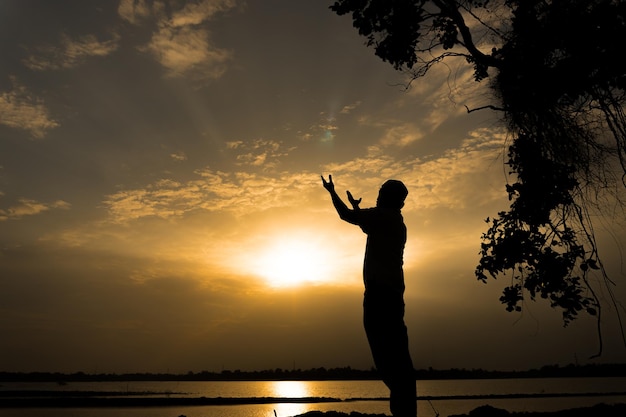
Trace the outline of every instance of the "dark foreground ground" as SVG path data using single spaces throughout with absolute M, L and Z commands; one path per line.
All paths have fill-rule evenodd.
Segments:
M 487 405 L 479 407 L 471 411 L 467 414 L 457 414 L 449 416 L 440 416 L 443 417 L 626 417 L 626 404 L 615 404 L 611 405 L 603 404 L 599 404 L 592 407 L 576 408 L 550 412 L 510 412 Z M 349 414 L 337 412 L 326 412 L 312 411 L 296 417 L 389 417 L 383 414 L 365 414 L 354 412 Z

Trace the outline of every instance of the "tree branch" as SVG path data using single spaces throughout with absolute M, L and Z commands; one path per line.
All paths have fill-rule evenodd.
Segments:
M 472 113 L 472 112 L 486 109 L 490 109 L 496 111 L 505 111 L 505 109 L 492 105 L 487 105 L 471 109 L 466 105 L 464 107 L 466 108 L 467 112 L 468 113 Z
M 499 68 L 501 64 L 499 60 L 490 55 L 485 54 L 478 49 L 474 43 L 471 32 L 459 10 L 457 2 L 452 0 L 433 0 L 434 4 L 439 7 L 443 14 L 451 18 L 459 31 L 463 41 L 462 45 L 465 47 L 475 60 L 489 67 Z

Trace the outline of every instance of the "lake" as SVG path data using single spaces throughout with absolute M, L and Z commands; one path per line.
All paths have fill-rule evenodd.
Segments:
M 52 383 L 2 383 L 0 391 L 42 391 L 69 392 L 86 391 L 106 393 L 116 397 L 138 396 L 142 398 L 158 397 L 177 398 L 276 398 L 275 402 L 264 404 L 134 407 L 67 408 L 0 408 L 0 414 L 4 417 L 180 417 L 273 417 L 275 412 L 278 417 L 293 416 L 314 410 L 389 414 L 387 398 L 389 393 L 381 381 L 210 381 L 202 382 L 180 381 L 125 381 L 121 382 L 73 382 L 63 385 Z M 466 413 L 481 405 L 487 404 L 512 411 L 550 411 L 594 405 L 600 403 L 626 403 L 626 377 L 606 378 L 522 378 L 500 379 L 434 380 L 418 381 L 418 413 L 420 417 L 434 417 L 438 414 L 443 417 L 453 414 Z M 300 403 L 281 402 L 281 399 L 316 398 L 320 397 L 341 400 L 332 402 Z M 616 395 L 604 395 L 607 393 L 620 393 Z

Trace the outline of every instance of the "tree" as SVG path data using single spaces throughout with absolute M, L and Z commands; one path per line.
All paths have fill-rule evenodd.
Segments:
M 494 101 L 487 107 L 500 112 L 509 137 L 507 162 L 512 180 L 506 187 L 511 207 L 488 220 L 489 228 L 483 235 L 476 277 L 483 282 L 508 273 L 513 279 L 500 298 L 508 311 L 521 311 L 526 297 L 548 299 L 552 307 L 561 309 L 565 326 L 582 312 L 598 317 L 599 354 L 603 351 L 600 327 L 601 301 L 589 273 L 600 275 L 611 303 L 617 307 L 612 290 L 613 282 L 608 276 L 598 254 L 590 211 L 600 208 L 603 200 L 619 202 L 626 180 L 626 61 L 621 59 L 626 31 L 626 2 L 618 0 L 338 0 L 329 8 L 340 15 L 351 14 L 354 26 L 381 59 L 410 74 L 410 83 L 426 75 L 432 66 L 454 57 L 463 57 L 472 68 L 475 82 L 487 82 Z M 615 308 L 625 342 L 620 311 Z

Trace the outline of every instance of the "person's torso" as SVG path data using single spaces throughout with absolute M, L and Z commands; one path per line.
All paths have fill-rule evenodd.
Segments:
M 407 236 L 407 232 L 400 210 L 389 210 L 374 208 L 371 213 L 366 214 L 364 222 L 361 226 L 363 230 L 368 236 L 364 263 L 364 278 L 366 285 L 373 283 L 404 289 L 403 270 L 403 255 Z

